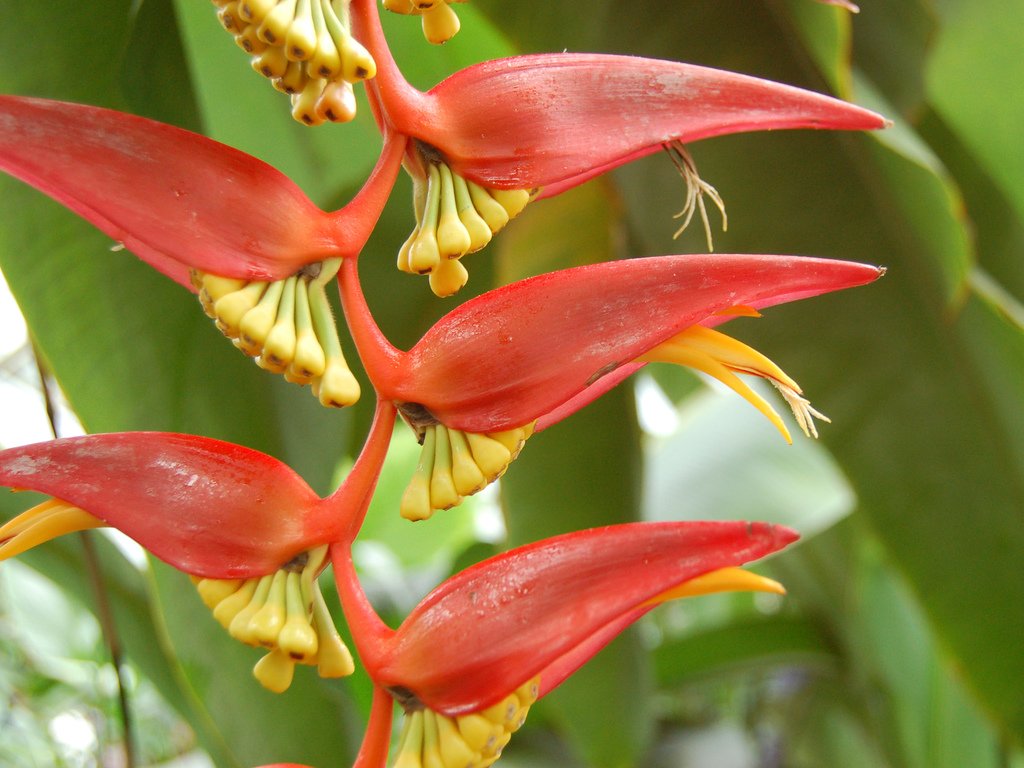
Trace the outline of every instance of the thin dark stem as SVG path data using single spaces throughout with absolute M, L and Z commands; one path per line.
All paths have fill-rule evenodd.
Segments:
M 96 614 L 116 673 L 119 708 L 123 731 L 124 763 L 125 768 L 134 768 L 135 762 L 131 709 L 128 700 L 121 642 L 105 586 L 102 569 L 90 531 L 80 531 L 78 535 L 82 544 L 83 558 L 95 601 Z M 59 437 L 56 421 L 56 399 L 44 366 L 37 352 L 33 346 L 33 356 L 36 364 L 51 432 L 54 437 Z
M 103 575 L 91 531 L 81 531 L 79 533 L 90 584 L 95 597 L 97 616 L 110 654 L 111 662 L 116 670 L 118 702 L 122 721 L 125 768 L 134 768 L 135 762 L 132 733 L 133 720 L 128 700 L 122 649 L 110 603 L 107 598 Z

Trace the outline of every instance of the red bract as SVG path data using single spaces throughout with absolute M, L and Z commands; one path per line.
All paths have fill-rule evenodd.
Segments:
M 322 521 L 312 526 L 310 520 L 321 500 L 291 469 L 273 458 L 240 446 L 196 436 L 167 433 L 125 433 L 84 436 L 13 448 L 0 453 L 0 483 L 51 495 L 83 510 L 125 533 L 157 556 L 187 573 L 225 577 L 247 576 L 274 569 L 311 546 L 329 540 Z
M 598 650 L 587 642 L 609 625 L 619 628 L 622 617 L 638 618 L 637 609 L 649 610 L 649 602 L 669 589 L 708 572 L 758 559 L 796 540 L 797 534 L 783 527 L 738 522 L 679 522 L 648 524 L 628 524 L 576 532 L 512 550 L 458 573 L 425 598 L 399 627 L 359 646 L 361 658 L 378 686 L 407 689 L 428 707 L 451 715 L 483 709 L 534 676 L 541 675 L 541 691 L 550 691 L 563 680 L 568 667 L 559 664 L 557 677 L 547 677 L 545 672 L 586 644 L 590 656 Z M 351 618 L 353 607 L 347 597 L 346 612 Z
M 522 723 L 530 703 L 555 687 L 625 628 L 657 604 L 681 596 L 733 589 L 782 590 L 777 584 L 731 568 L 777 551 L 798 538 L 792 530 L 760 523 L 724 522 L 676 522 L 620 525 L 568 534 L 506 552 L 457 574 L 425 598 L 396 631 L 383 625 L 360 588 L 346 546 L 331 548 L 341 601 L 362 661 L 379 692 L 358 766 L 383 766 L 390 725 L 390 696 L 402 704 L 408 718 L 428 717 L 426 748 L 460 755 L 459 761 L 444 764 L 479 764 L 461 757 L 494 755 Z M 418 749 L 413 731 L 403 737 L 401 751 Z M 473 739 L 493 728 L 493 744 Z
M 333 215 L 319 210 L 289 178 L 254 157 L 194 133 L 143 118 L 101 108 L 40 99 L 0 96 L 0 168 L 56 199 L 165 274 L 187 286 L 191 267 L 229 277 L 268 281 L 289 275 L 308 264 L 339 256 L 354 256 L 368 237 L 397 172 L 399 151 L 391 160 L 391 174 L 380 189 L 372 188 L 376 201 L 358 200 Z
M 693 325 L 712 327 L 734 316 L 721 313 L 737 306 L 757 309 L 868 283 L 883 273 L 878 267 L 843 261 L 784 256 L 715 254 L 668 256 L 610 262 L 569 269 L 528 279 L 485 293 L 443 316 L 408 353 L 392 348 L 377 331 L 355 285 L 355 265 L 346 266 L 341 277 L 347 317 L 369 375 L 381 396 L 399 403 L 415 403 L 449 427 L 475 432 L 506 430 L 544 416 L 677 333 Z
M 309 549 L 354 535 L 350 528 L 375 482 L 393 425 L 393 408 L 379 408 L 380 417 L 359 463 L 337 494 L 322 500 L 294 471 L 273 457 L 238 445 L 197 436 L 154 432 L 98 434 L 12 448 L 0 453 L 0 485 L 44 493 L 121 531 L 161 559 L 187 574 L 216 578 L 246 578 L 270 573 Z M 66 532 L 58 528 L 34 544 Z
M 366 85 L 379 101 L 379 119 L 393 131 L 416 138 L 438 151 L 453 170 L 485 186 L 503 189 L 545 188 L 542 194 L 552 194 L 674 142 L 686 142 L 731 133 L 788 128 L 816 128 L 863 130 L 883 128 L 887 120 L 872 112 L 821 94 L 740 74 L 677 62 L 636 57 L 578 53 L 548 53 L 488 61 L 459 71 L 424 94 L 408 85 L 390 57 L 371 0 L 353 2 L 353 26 L 378 62 L 378 76 Z

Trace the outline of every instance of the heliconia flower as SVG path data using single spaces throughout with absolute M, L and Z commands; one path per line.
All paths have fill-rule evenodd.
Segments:
M 347 261 L 340 270 L 343 308 L 365 369 L 379 396 L 394 403 L 424 445 L 419 467 L 403 499 L 402 515 L 419 520 L 461 501 L 501 475 L 534 430 L 541 430 L 587 404 L 647 362 L 669 362 L 697 369 L 723 381 L 762 411 L 789 441 L 789 431 L 770 405 L 735 374 L 749 374 L 766 379 L 780 391 L 804 432 L 815 436 L 814 417 L 822 418 L 803 397 L 798 384 L 762 354 L 712 328 L 737 316 L 756 316 L 760 308 L 869 283 L 885 272 L 881 268 L 845 261 L 786 256 L 717 254 L 665 256 L 595 264 L 538 276 L 487 292 L 445 315 L 407 352 L 392 347 L 375 324 L 359 291 L 356 263 Z
M 348 17 L 348 0 L 213 0 L 221 23 L 243 50 L 252 55 L 252 69 L 271 80 L 275 88 L 291 97 L 293 118 L 307 125 L 319 125 L 326 121 L 347 122 L 355 118 L 356 106 L 352 83 L 374 77 L 376 67 L 372 55 L 350 35 Z
M 459 71 L 424 94 L 405 81 L 387 49 L 374 0 L 352 0 L 353 28 L 378 62 L 378 76 L 366 86 L 378 120 L 387 135 L 408 136 L 406 166 L 414 180 L 415 229 L 399 255 L 398 268 L 411 273 L 430 274 L 432 289 L 441 295 L 454 293 L 468 278 L 459 258 L 480 248 L 533 198 L 554 195 L 622 164 L 663 149 L 669 151 L 688 188 L 686 216 L 696 207 L 703 213 L 702 195 L 714 190 L 700 179 L 683 144 L 705 138 L 749 131 L 801 128 L 864 130 L 883 128 L 887 121 L 873 112 L 824 95 L 745 75 L 678 62 L 602 54 L 556 53 L 521 56 L 485 62 Z
M 363 453 L 339 491 L 323 500 L 291 469 L 272 457 L 241 446 L 196 436 L 156 432 L 100 434 L 58 440 L 0 451 L 0 485 L 43 493 L 52 497 L 0 526 L 0 561 L 64 534 L 104 526 L 114 527 L 169 564 L 192 577 L 204 602 L 233 637 L 247 644 L 270 650 L 253 669 L 258 680 L 271 690 L 282 691 L 289 686 L 296 663 L 317 665 L 321 676 L 336 677 L 352 673 L 352 658 L 339 636 L 317 585 L 317 577 L 327 564 L 327 545 L 353 539 L 381 466 L 394 422 L 394 408 L 382 403 Z
M 359 397 L 359 385 L 347 367 L 324 288 L 336 273 L 341 259 L 355 257 L 368 239 L 395 181 L 402 155 L 401 142 L 391 144 L 361 192 L 346 206 L 333 214 L 322 211 L 286 176 L 254 157 L 194 133 L 143 118 L 91 106 L 0 95 L 0 168 L 57 200 L 167 276 L 199 294 L 205 308 L 223 332 L 263 367 L 301 383 L 310 383 L 323 405 L 347 405 Z
M 395 631 L 382 624 L 360 588 L 347 546 L 331 547 L 339 594 L 360 658 L 377 690 L 357 768 L 382 768 L 389 745 L 393 700 L 402 706 L 406 715 L 393 767 L 436 766 L 440 768 L 479 768 L 495 762 L 513 732 L 522 725 L 533 702 L 550 692 L 624 629 L 662 602 L 688 596 L 735 590 L 783 591 L 779 584 L 736 567 L 783 548 L 798 537 L 792 530 L 762 523 L 724 522 L 674 522 L 626 524 L 571 533 L 506 552 L 456 574 L 426 597 Z

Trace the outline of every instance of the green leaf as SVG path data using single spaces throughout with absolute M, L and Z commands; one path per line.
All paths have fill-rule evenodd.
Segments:
M 1024 8 L 1014 0 L 972 0 L 946 4 L 942 29 L 935 50 L 928 63 L 927 82 L 929 100 L 939 114 L 962 139 L 1015 206 L 1018 217 L 1024 217 L 1024 155 L 1019 151 L 1020 127 L 1024 119 L 1024 105 L 1013 95 L 1012 84 L 1024 79 L 1024 62 L 1017 54 L 1020 30 L 1024 25 Z
M 862 12 L 853 20 L 854 46 L 857 68 L 873 81 L 897 111 L 888 113 L 891 118 L 901 115 L 909 117 L 919 111 L 925 98 L 925 81 L 927 60 L 938 26 L 934 0 L 912 0 L 901 2 L 870 1 L 860 4 Z
M 753 667 L 763 667 L 785 663 L 804 666 L 830 666 L 836 663 L 833 651 L 814 624 L 805 618 L 785 615 L 776 615 L 769 617 L 743 618 L 720 626 L 698 631 L 660 645 L 654 651 L 656 673 L 660 686 L 678 686 L 736 670 L 746 671 Z
M 655 520 L 685 519 L 708 520 L 758 519 L 793 527 L 806 538 L 828 527 L 852 511 L 854 504 L 854 493 L 829 455 L 821 446 L 796 431 L 793 445 L 788 445 L 760 413 L 730 392 L 705 392 L 687 400 L 680 415 L 681 425 L 673 436 L 659 442 L 647 451 L 645 507 L 645 518 Z M 775 394 L 764 392 L 769 399 Z
M 985 727 L 984 714 L 966 691 L 954 667 L 933 638 L 919 604 L 887 562 L 876 541 L 852 519 L 824 535 L 772 561 L 772 569 L 789 587 L 789 602 L 799 604 L 822 637 L 827 637 L 836 662 L 829 676 L 816 682 L 822 693 L 810 717 L 812 733 L 844 718 L 844 710 L 859 726 L 850 730 L 849 737 L 863 739 L 862 748 L 883 752 L 886 764 L 913 766 L 998 766 L 998 737 Z M 803 747 L 818 751 L 817 764 L 828 758 L 829 743 L 812 741 Z

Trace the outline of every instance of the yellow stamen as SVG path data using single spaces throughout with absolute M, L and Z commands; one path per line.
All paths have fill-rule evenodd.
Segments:
M 214 318 L 218 328 L 261 367 L 274 373 L 283 373 L 288 381 L 300 384 L 312 384 L 314 393 L 325 406 L 340 407 L 352 404 L 358 400 L 360 388 L 345 359 L 324 285 L 336 276 L 341 263 L 340 257 L 306 267 L 298 273 L 282 280 L 270 282 L 229 279 L 194 270 L 191 277 L 206 312 Z
M 424 433 L 420 458 L 413 476 L 403 495 L 400 505 L 400 513 L 403 518 L 416 521 L 427 519 L 433 514 L 430 499 L 430 487 L 435 457 L 435 447 L 436 435 L 434 426 L 429 426 Z
M 43 502 L 22 513 L 4 524 L 0 529 L 0 561 L 19 555 L 39 545 L 66 534 L 106 526 L 103 521 L 75 506 L 54 498 Z
M 502 475 L 521 450 L 527 438 L 532 434 L 534 422 L 526 426 L 506 431 L 483 434 L 465 432 L 434 423 L 417 428 L 421 433 L 422 450 L 417 468 L 403 496 L 400 511 L 403 517 L 412 520 L 422 520 L 431 517 L 434 510 L 451 508 L 461 502 L 463 497 L 475 494 Z
M 455 174 L 434 149 L 421 144 L 421 158 L 425 171 L 424 178 L 414 178 L 413 202 L 416 226 L 399 251 L 398 268 L 405 272 L 429 275 L 431 288 L 435 294 L 442 297 L 454 294 L 468 281 L 468 273 L 459 261 L 463 256 L 483 248 L 509 221 L 520 213 L 538 190 L 488 190 Z M 447 6 L 440 2 L 438 8 Z
M 252 69 L 271 80 L 276 89 L 291 95 L 293 118 L 307 125 L 318 125 L 327 120 L 338 122 L 350 121 L 355 115 L 355 103 L 351 83 L 375 77 L 376 65 L 371 55 L 349 32 L 348 3 L 328 0 L 214 0 L 222 26 L 234 35 L 237 44 L 252 56 Z
M 670 589 L 647 601 L 648 606 L 682 598 L 734 591 L 756 591 L 784 595 L 786 590 L 779 582 L 737 567 L 726 567 L 699 576 Z
M 254 675 L 269 691 L 282 692 L 291 684 L 295 663 L 316 666 L 321 677 L 341 677 L 352 673 L 354 666 L 351 655 L 338 634 L 319 588 L 317 577 L 326 564 L 328 547 L 324 544 L 272 573 L 253 578 L 228 580 L 197 578 L 192 579 L 205 604 L 212 609 L 214 617 L 235 638 L 247 644 L 262 646 L 270 650 L 255 666 Z
M 829 422 L 828 418 L 810 406 L 797 383 L 768 358 L 747 345 L 717 331 L 700 326 L 692 326 L 638 358 L 639 362 L 666 362 L 694 368 L 714 377 L 734 390 L 766 416 L 789 443 L 793 442 L 788 430 L 772 406 L 738 377 L 736 373 L 750 374 L 766 379 L 777 388 L 791 409 L 802 431 L 809 437 L 818 437 L 814 419 Z
M 727 231 L 727 216 L 722 198 L 714 187 L 701 179 L 691 155 L 679 141 L 672 141 L 664 146 L 677 170 L 683 179 L 686 186 L 686 197 L 683 207 L 673 218 L 683 218 L 683 222 L 672 237 L 677 239 L 688 227 L 695 212 L 699 212 L 703 225 L 709 252 L 714 250 L 712 234 L 704 199 L 706 194 L 718 209 L 722 217 L 722 231 Z
M 513 734 L 524 724 L 529 709 L 537 699 L 539 688 L 539 678 L 534 678 L 498 703 L 480 712 L 465 715 L 451 716 L 418 706 L 415 702 L 408 706 L 404 719 L 395 761 L 391 768 L 485 768 L 496 761 Z

